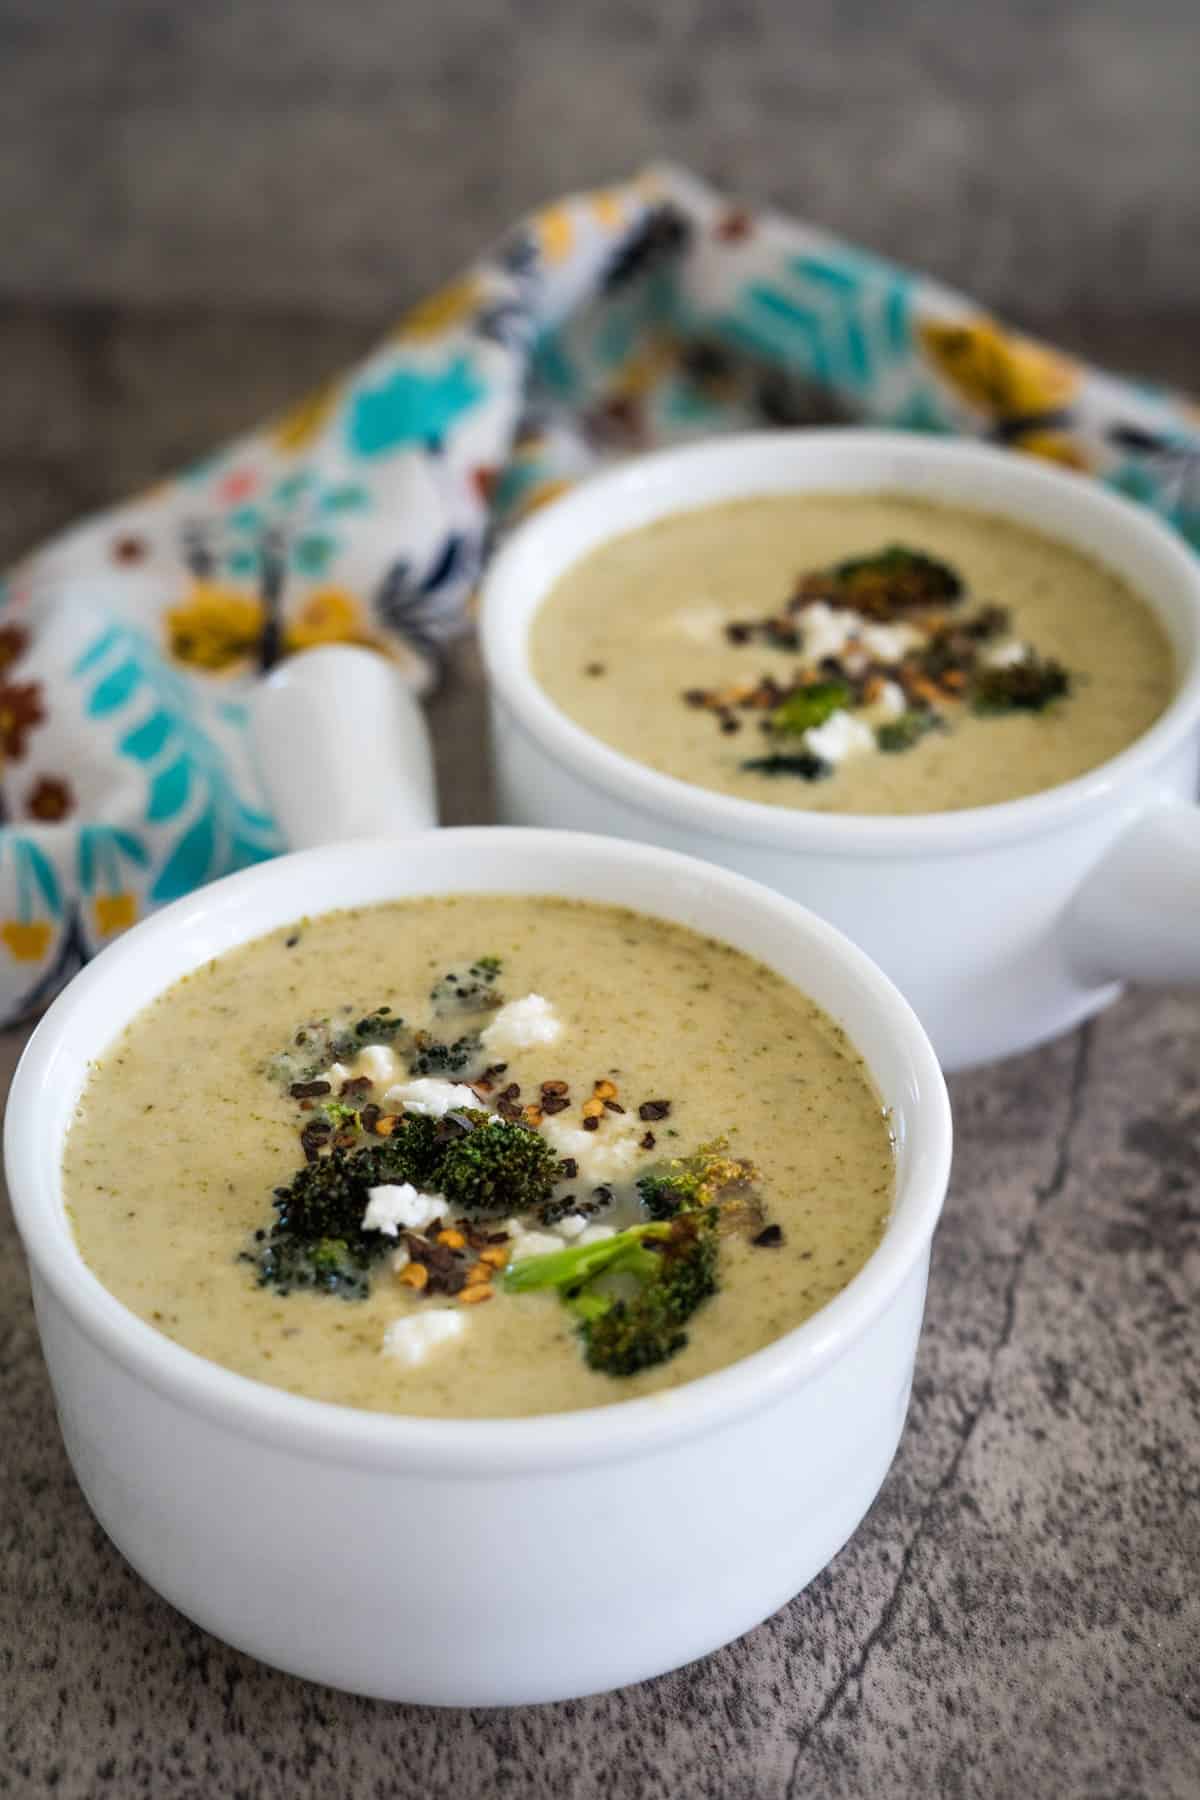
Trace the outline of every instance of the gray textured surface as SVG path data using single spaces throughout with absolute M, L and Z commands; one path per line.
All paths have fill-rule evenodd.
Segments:
M 530 29 L 514 44 L 509 5 L 240 4 L 236 9 L 0 3 L 7 105 L 0 112 L 0 371 L 0 562 L 82 510 L 147 481 L 350 358 L 395 309 L 547 190 L 621 171 L 658 148 L 925 264 L 1100 358 L 1197 381 L 1193 0 L 1012 6 L 966 16 L 961 6 L 819 8 L 811 4 L 608 5 L 601 37 L 583 0 L 519 8 Z M 882 1495 L 856 1538 L 802 1598 L 721 1656 L 643 1688 L 568 1706 L 505 1715 L 438 1713 L 364 1703 L 270 1673 L 186 1624 L 133 1577 L 92 1523 L 63 1459 L 10 1227 L 0 1257 L 0 1732 L 0 1793 L 165 1798 L 522 1795 L 534 1800 L 766 1800 L 872 1795 L 1190 1800 L 1200 1789 L 1200 1401 L 1193 1344 L 1200 1279 L 1200 1000 L 1170 993 L 1130 998 L 1082 1034 L 1000 1068 L 954 1081 L 960 1152 L 934 1265 L 910 1427 Z M 434 708 L 445 818 L 486 818 L 475 661 L 468 650 Z
M 1200 23 L 1194 0 L 1028 0 L 968 8 L 959 0 L 856 0 L 485 0 L 257 0 L 170 7 L 142 0 L 2 0 L 0 21 L 6 105 L 0 111 L 1 294 L 129 301 L 250 302 L 366 312 L 374 317 L 450 271 L 506 220 L 556 189 L 611 178 L 665 152 L 746 193 L 776 201 L 971 288 L 1031 323 L 1055 322 L 1080 303 L 1113 317 L 1182 317 L 1193 303 L 1200 267 L 1194 176 L 1200 134 L 1194 95 Z

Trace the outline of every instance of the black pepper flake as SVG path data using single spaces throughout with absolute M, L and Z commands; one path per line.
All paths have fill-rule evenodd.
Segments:
M 499 1097 L 500 1101 L 514 1101 L 520 1098 L 521 1090 L 519 1083 L 512 1082 L 502 1091 Z
M 586 1131 L 595 1132 L 599 1126 L 599 1117 L 585 1117 L 582 1122 L 582 1128 Z
M 374 1133 L 377 1121 L 381 1115 L 381 1109 L 378 1104 L 372 1102 L 363 1108 L 360 1117 L 361 1124 L 364 1131 L 370 1134 Z
M 300 1134 L 300 1143 L 307 1162 L 312 1163 L 318 1159 L 320 1149 L 328 1142 L 331 1134 L 331 1127 L 323 1121 L 313 1120 L 306 1124 Z
M 585 668 L 585 673 L 591 677 L 598 677 L 606 674 L 606 666 L 600 662 L 589 662 Z
M 285 947 L 292 948 L 296 946 L 300 941 L 300 933 L 294 933 L 285 940 Z
M 776 1223 L 770 1223 L 752 1238 L 752 1243 L 758 1247 L 777 1247 L 783 1244 L 784 1238 L 782 1227 Z
M 325 1080 L 315 1080 L 304 1082 L 298 1082 L 291 1084 L 290 1091 L 291 1097 L 298 1099 L 326 1095 L 332 1092 L 332 1084 Z
M 657 1121 L 669 1116 L 672 1103 L 668 1100 L 651 1100 L 642 1103 L 638 1109 L 638 1117 L 643 1121 Z
M 626 1109 L 615 1100 L 610 1098 L 604 1100 L 604 1105 L 606 1109 L 614 1113 L 624 1115 Z
M 554 1115 L 568 1108 L 570 1104 L 569 1097 L 565 1095 L 543 1094 L 541 1100 L 541 1105 L 543 1112 Z
M 577 1160 L 571 1156 L 561 1160 L 559 1167 L 560 1178 L 564 1180 L 572 1180 L 578 1177 L 578 1167 Z
M 720 729 L 723 734 L 730 735 L 735 734 L 741 730 L 741 721 L 732 716 L 727 716 L 721 720 Z
M 647 1130 L 640 1140 L 640 1147 L 644 1150 L 650 1150 L 654 1148 L 656 1144 L 656 1138 L 652 1131 Z
M 340 1096 L 356 1095 L 367 1092 L 373 1085 L 370 1078 L 366 1076 L 350 1077 L 341 1083 Z

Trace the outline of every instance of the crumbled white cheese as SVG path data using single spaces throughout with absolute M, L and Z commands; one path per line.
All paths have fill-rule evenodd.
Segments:
M 437 1118 L 444 1116 L 449 1111 L 462 1108 L 478 1108 L 481 1102 L 471 1087 L 429 1077 L 423 1077 L 395 1085 L 387 1090 L 383 1096 L 384 1104 L 390 1106 L 402 1106 L 408 1111 Z
M 368 1204 L 362 1219 L 362 1229 L 379 1231 L 387 1236 L 397 1236 L 399 1227 L 419 1232 L 446 1209 L 445 1197 L 437 1194 L 424 1194 L 409 1183 L 384 1185 L 368 1188 Z
M 402 1245 L 391 1256 L 391 1268 L 395 1273 L 399 1273 L 407 1266 L 411 1259 L 408 1249 Z
M 819 600 L 801 608 L 796 621 L 802 633 L 801 647 L 806 661 L 816 664 L 826 657 L 839 657 L 851 638 L 860 637 L 864 621 L 858 613 L 848 609 L 834 609 Z
M 615 1228 L 607 1225 L 594 1224 L 587 1227 L 579 1236 L 577 1240 L 579 1244 L 584 1245 L 604 1240 L 615 1235 Z
M 586 1216 L 581 1214 L 570 1214 L 559 1220 L 554 1229 L 563 1240 L 570 1242 L 578 1238 L 588 1228 L 588 1220 Z
M 645 1128 L 610 1114 L 594 1133 L 566 1123 L 565 1116 L 551 1116 L 544 1119 L 540 1132 L 562 1158 L 574 1158 L 578 1164 L 579 1180 L 599 1183 L 619 1177 L 630 1170 L 641 1153 L 639 1137 Z
M 517 1262 L 525 1259 L 563 1250 L 563 1241 L 559 1236 L 546 1232 L 519 1229 L 509 1246 L 510 1262 Z
M 330 1082 L 333 1095 L 338 1095 L 342 1083 L 351 1078 L 351 1068 L 339 1062 L 335 1062 L 320 1075 L 319 1079 Z
M 459 1336 L 467 1324 L 466 1314 L 459 1310 L 427 1308 L 393 1321 L 385 1330 L 381 1351 L 411 1368 L 424 1362 L 432 1349 Z
M 532 993 L 502 1006 L 481 1034 L 481 1043 L 490 1054 L 505 1055 L 553 1043 L 560 1037 L 563 1029 L 562 1022 L 549 1002 L 541 996 Z
M 354 1063 L 354 1072 L 356 1076 L 369 1078 L 374 1085 L 382 1085 L 394 1082 L 399 1071 L 399 1065 L 393 1051 L 385 1045 L 369 1045 L 360 1052 Z
M 907 709 L 907 701 L 903 688 L 896 682 L 884 681 L 878 696 L 867 711 L 869 717 L 883 721 L 899 718 Z
M 664 617 L 653 628 L 653 636 L 675 638 L 700 645 L 721 643 L 728 618 L 722 607 L 713 605 L 703 606 L 680 607 Z
M 1029 647 L 1019 640 L 1005 640 L 1005 641 L 985 649 L 981 654 L 980 660 L 987 666 L 1001 668 L 1017 665 L 1026 659 Z
M 911 626 L 903 623 L 888 625 L 863 623 L 856 634 L 866 650 L 877 660 L 889 665 L 898 663 L 912 647 L 921 641 L 921 634 Z
M 843 708 L 834 713 L 822 724 L 805 731 L 803 740 L 807 748 L 831 765 L 836 765 L 851 756 L 873 750 L 877 747 L 874 733 L 871 728 Z

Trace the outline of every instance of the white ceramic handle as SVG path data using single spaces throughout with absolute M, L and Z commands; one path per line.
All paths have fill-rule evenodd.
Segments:
M 356 646 L 327 646 L 294 656 L 278 666 L 255 690 L 251 700 L 251 727 L 256 755 L 269 800 L 290 850 L 363 837 L 428 829 L 436 824 L 436 799 L 430 744 L 420 705 L 395 668 L 382 655 Z
M 1167 797 L 1127 828 L 1089 875 L 1067 918 L 1071 959 L 1082 972 L 1097 978 L 1146 982 L 1200 984 L 1200 807 Z

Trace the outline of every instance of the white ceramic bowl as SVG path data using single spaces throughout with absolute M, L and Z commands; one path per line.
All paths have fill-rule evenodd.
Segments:
M 1200 811 L 1193 805 L 1200 754 L 1200 564 L 1171 532 L 1145 512 L 1091 482 L 1008 452 L 911 435 L 821 429 L 730 438 L 648 457 L 589 481 L 527 522 L 494 561 L 482 597 L 482 642 L 492 690 L 493 743 L 501 814 L 510 823 L 576 827 L 659 843 L 733 868 L 800 900 L 843 929 L 887 971 L 915 1005 L 946 1068 L 956 1068 L 1010 1054 L 1063 1031 L 1114 999 L 1124 979 L 1200 982 Z M 824 490 L 908 493 L 1003 514 L 1082 548 L 1126 577 L 1158 611 L 1177 653 L 1181 679 L 1174 702 L 1152 728 L 1121 754 L 1078 780 L 1012 803 L 951 813 L 895 818 L 804 813 L 719 795 L 651 770 L 592 737 L 563 714 L 532 677 L 527 652 L 530 622 L 554 581 L 577 559 L 604 540 L 672 512 L 754 493 Z
M 902 1432 L 923 1305 L 930 1239 L 942 1204 L 951 1154 L 946 1089 L 930 1045 L 908 1005 L 860 951 L 791 901 L 731 874 L 664 851 L 564 833 L 452 830 L 310 850 L 232 877 L 167 908 L 107 949 L 57 1000 L 31 1040 L 14 1082 L 4 1135 L 9 1188 L 31 1268 L 37 1319 L 67 1450 L 89 1503 L 112 1540 L 151 1585 L 202 1626 L 272 1665 L 366 1695 L 416 1702 L 481 1705 L 558 1700 L 652 1676 L 715 1649 L 770 1614 L 818 1573 L 849 1536 L 876 1494 Z M 762 958 L 838 1018 L 866 1057 L 896 1126 L 898 1169 L 896 1206 L 881 1245 L 852 1283 L 814 1318 L 753 1357 L 668 1394 L 584 1412 L 512 1421 L 434 1421 L 377 1415 L 299 1398 L 236 1375 L 181 1348 L 124 1309 L 78 1256 L 65 1213 L 60 1178 L 62 1145 L 90 1064 L 144 1005 L 189 970 L 306 912 L 448 891 L 543 892 L 624 904 L 713 934 Z

